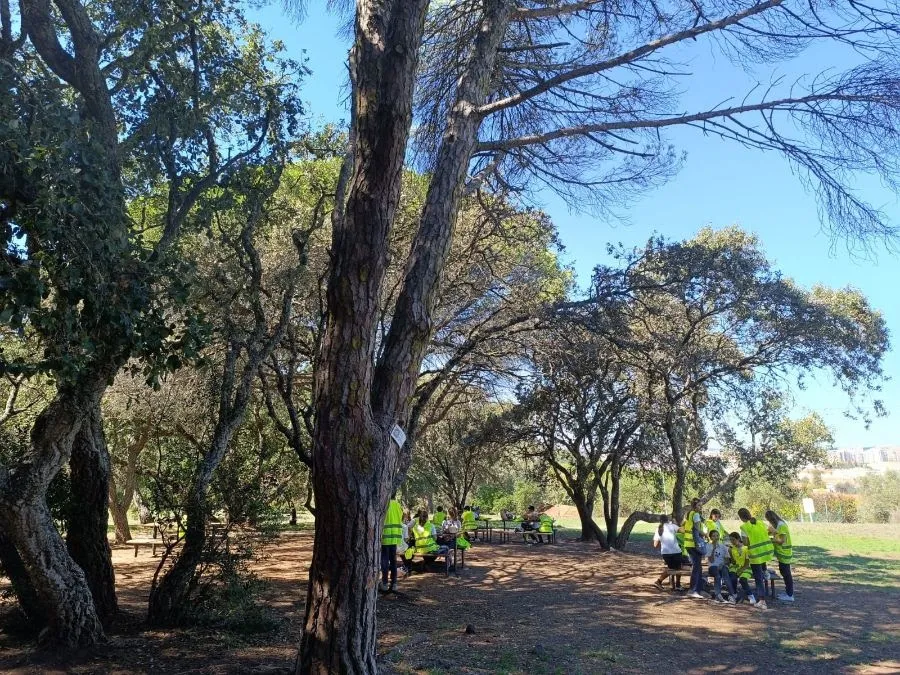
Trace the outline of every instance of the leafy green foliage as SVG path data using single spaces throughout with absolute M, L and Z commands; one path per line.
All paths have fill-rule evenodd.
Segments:
M 859 482 L 860 503 L 859 516 L 862 522 L 887 523 L 900 521 L 900 472 L 894 471 L 889 471 L 880 475 L 870 475 L 862 477 Z

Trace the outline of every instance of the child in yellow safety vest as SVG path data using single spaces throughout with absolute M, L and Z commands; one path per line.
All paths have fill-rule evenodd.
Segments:
M 467 504 L 464 508 L 462 515 L 462 528 L 466 539 L 470 539 L 472 535 L 471 533 L 477 529 L 477 524 L 475 515 L 470 506 Z
M 539 514 L 538 527 L 538 539 L 539 543 L 544 543 L 543 536 L 541 535 L 547 535 L 547 543 L 550 543 L 553 532 L 553 518 L 543 512 Z
M 446 517 L 443 506 L 438 506 L 435 513 L 432 518 L 432 522 L 436 528 L 440 529 Z
M 773 541 L 774 552 L 785 587 L 785 592 L 778 595 L 778 599 L 785 602 L 794 602 L 794 585 L 792 575 L 792 548 L 791 535 L 787 523 L 775 511 L 769 510 L 764 515 L 770 525 L 768 529 Z
M 763 610 L 767 609 L 765 598 L 765 564 L 772 558 L 774 551 L 766 525 L 752 516 L 748 509 L 742 508 L 737 512 L 742 523 L 740 527 L 742 536 L 748 547 L 748 552 L 751 571 L 755 581 L 757 602 L 755 606 Z
M 410 551 L 425 557 L 429 556 L 446 554 L 449 550 L 447 546 L 438 545 L 434 525 L 429 521 L 427 510 L 421 509 L 417 520 L 410 530 L 410 534 L 414 541 L 413 546 L 406 551 L 405 558 L 412 559 L 413 555 L 410 555 Z
M 710 517 L 705 522 L 707 533 L 710 534 L 714 531 L 719 532 L 719 541 L 726 545 L 729 545 L 729 536 L 727 531 L 721 521 L 721 515 L 719 509 L 712 509 L 710 512 Z
M 737 589 L 735 599 L 737 603 L 742 602 L 745 597 L 749 599 L 751 603 L 755 605 L 756 601 L 750 590 L 748 582 L 751 575 L 748 552 L 742 541 L 741 536 L 738 532 L 732 532 L 729 536 L 730 544 L 728 558 L 728 568 L 733 587 Z

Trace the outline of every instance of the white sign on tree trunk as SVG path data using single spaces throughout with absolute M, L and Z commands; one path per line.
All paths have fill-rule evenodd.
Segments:
M 815 512 L 814 500 L 811 498 L 803 498 L 802 500 L 803 512 L 807 514 L 814 514 Z
M 398 447 L 402 449 L 407 439 L 406 433 L 404 431 L 399 425 L 395 424 L 391 431 L 390 435 L 393 440 L 397 443 Z

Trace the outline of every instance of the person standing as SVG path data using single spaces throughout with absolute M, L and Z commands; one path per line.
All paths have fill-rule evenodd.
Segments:
M 681 529 L 684 533 L 684 547 L 691 561 L 691 576 L 689 597 L 703 599 L 702 593 L 704 581 L 702 572 L 703 568 L 703 557 L 702 548 L 705 538 L 702 531 L 702 518 L 699 511 L 701 503 L 699 497 L 691 500 L 691 507 L 684 519 Z
M 787 523 L 775 512 L 771 510 L 766 510 L 765 517 L 770 524 L 769 530 L 773 538 L 774 551 L 785 588 L 785 592 L 779 594 L 777 599 L 787 602 L 794 602 L 794 585 L 792 575 L 792 548 L 791 535 Z
M 680 573 L 682 565 L 682 550 L 677 538 L 678 526 L 671 522 L 667 516 L 663 515 L 660 519 L 660 524 L 653 536 L 653 546 L 659 549 L 668 570 Z M 653 585 L 658 589 L 664 590 L 663 582 L 670 576 L 668 572 L 663 572 Z M 679 573 L 675 578 L 676 582 L 675 589 L 680 590 L 681 578 Z
M 385 517 L 381 540 L 381 564 L 382 580 L 379 589 L 384 592 L 397 590 L 397 549 L 403 538 L 403 514 L 401 506 L 396 500 L 396 492 L 389 503 Z M 390 572 L 390 585 L 388 585 L 388 572 Z
M 773 546 L 770 539 L 767 526 L 753 517 L 747 508 L 742 508 L 737 512 L 742 523 L 740 527 L 743 538 L 747 544 L 751 570 L 755 583 L 756 596 L 757 600 L 755 607 L 763 610 L 767 609 L 764 577 L 765 563 L 773 557 Z

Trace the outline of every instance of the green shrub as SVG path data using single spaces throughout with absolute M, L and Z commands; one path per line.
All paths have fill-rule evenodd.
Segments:
M 900 472 L 890 471 L 882 475 L 872 475 L 863 477 L 859 483 L 860 506 L 859 511 L 860 519 L 865 522 L 883 523 L 894 522 L 900 522 Z

